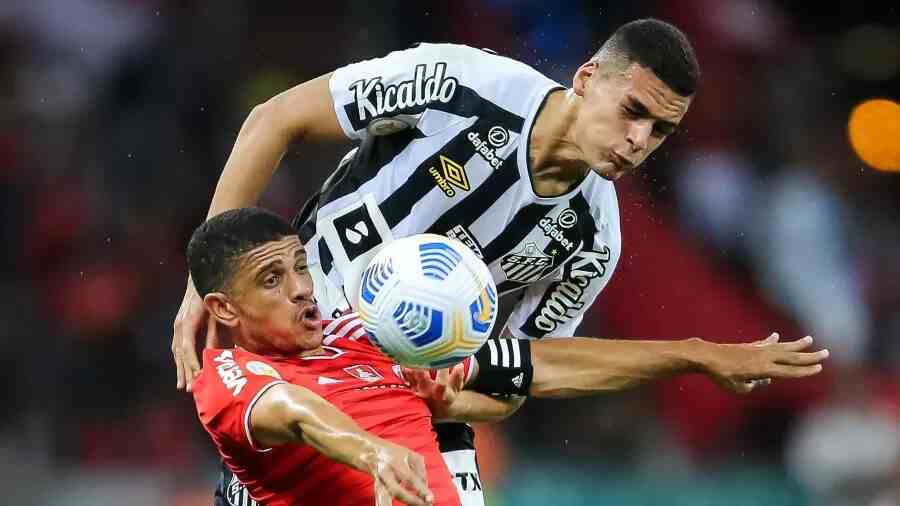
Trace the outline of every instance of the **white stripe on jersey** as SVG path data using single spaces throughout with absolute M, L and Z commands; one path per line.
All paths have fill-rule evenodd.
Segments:
M 358 314 L 354 312 L 340 317 L 330 322 L 323 330 L 323 334 L 330 335 L 335 333 L 336 329 L 344 325 L 349 321 L 358 318 Z
M 517 368 L 521 366 L 520 345 L 518 340 L 510 340 L 510 345 L 512 349 L 513 357 L 513 367 Z
M 510 360 L 508 346 L 506 339 L 501 339 L 500 343 L 502 355 L 502 366 L 508 368 Z
M 490 350 L 490 359 L 491 365 L 495 366 L 499 366 L 498 356 L 498 352 L 494 340 L 487 340 Z
M 366 329 L 361 325 L 357 328 L 347 337 L 351 340 L 357 340 L 367 335 L 366 333 Z

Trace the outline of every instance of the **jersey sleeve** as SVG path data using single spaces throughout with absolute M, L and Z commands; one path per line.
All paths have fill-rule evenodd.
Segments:
M 603 244 L 598 250 L 584 250 L 578 253 L 564 266 L 562 280 L 536 283 L 528 287 L 512 312 L 507 323 L 508 330 L 513 337 L 519 338 L 568 337 L 573 336 L 586 312 L 609 281 L 619 258 L 619 251 Z
M 199 417 L 204 426 L 214 438 L 242 447 L 248 447 L 258 451 L 269 451 L 256 445 L 250 433 L 250 414 L 255 404 L 264 393 L 274 386 L 285 382 L 273 365 L 268 362 L 265 358 L 235 350 L 205 350 L 203 369 L 193 388 Z
M 520 115 L 525 96 L 539 88 L 559 85 L 525 64 L 488 51 L 461 45 L 421 43 L 407 49 L 392 52 L 382 57 L 356 62 L 340 68 L 332 73 L 329 86 L 338 120 L 348 138 L 358 141 L 368 135 L 387 135 L 416 125 L 426 135 L 476 114 L 486 100 L 512 116 Z M 441 111 L 428 118 L 422 117 L 426 110 Z

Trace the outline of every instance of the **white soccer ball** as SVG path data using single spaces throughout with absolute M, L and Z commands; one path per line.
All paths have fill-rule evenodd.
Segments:
M 420 234 L 393 241 L 385 246 L 369 263 L 363 274 L 359 290 L 357 307 L 362 321 L 371 338 L 382 351 L 400 364 L 408 367 L 437 368 L 448 367 L 475 353 L 490 336 L 497 316 L 498 299 L 496 286 L 488 268 L 468 247 L 458 241 L 434 234 Z

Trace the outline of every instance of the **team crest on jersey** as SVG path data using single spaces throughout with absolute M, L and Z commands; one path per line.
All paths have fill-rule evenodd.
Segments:
M 501 259 L 501 267 L 505 274 L 508 280 L 523 283 L 528 283 L 533 282 L 541 278 L 554 268 L 553 258 L 540 250 L 534 242 L 529 242 L 520 250 L 514 253 L 508 254 Z
M 367 365 L 355 365 L 350 367 L 344 368 L 344 371 L 356 378 L 363 381 L 371 383 L 379 381 L 383 379 L 380 373 L 371 366 Z
M 269 376 L 277 379 L 281 379 L 281 377 L 277 371 L 273 367 L 268 364 L 258 361 L 250 361 L 245 364 L 245 368 L 250 372 L 254 374 L 259 375 Z
M 431 167 L 428 172 L 434 179 L 436 184 L 447 197 L 455 197 L 457 189 L 464 191 L 470 191 L 470 186 L 465 169 L 462 165 L 447 157 L 439 155 L 441 170 Z

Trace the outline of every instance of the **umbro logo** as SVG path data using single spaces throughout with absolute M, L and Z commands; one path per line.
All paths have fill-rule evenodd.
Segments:
M 464 191 L 470 191 L 470 186 L 465 169 L 462 165 L 447 157 L 440 155 L 439 158 L 441 167 L 440 171 L 433 167 L 429 168 L 429 172 L 434 179 L 437 185 L 444 193 L 448 197 L 454 197 L 457 189 Z

